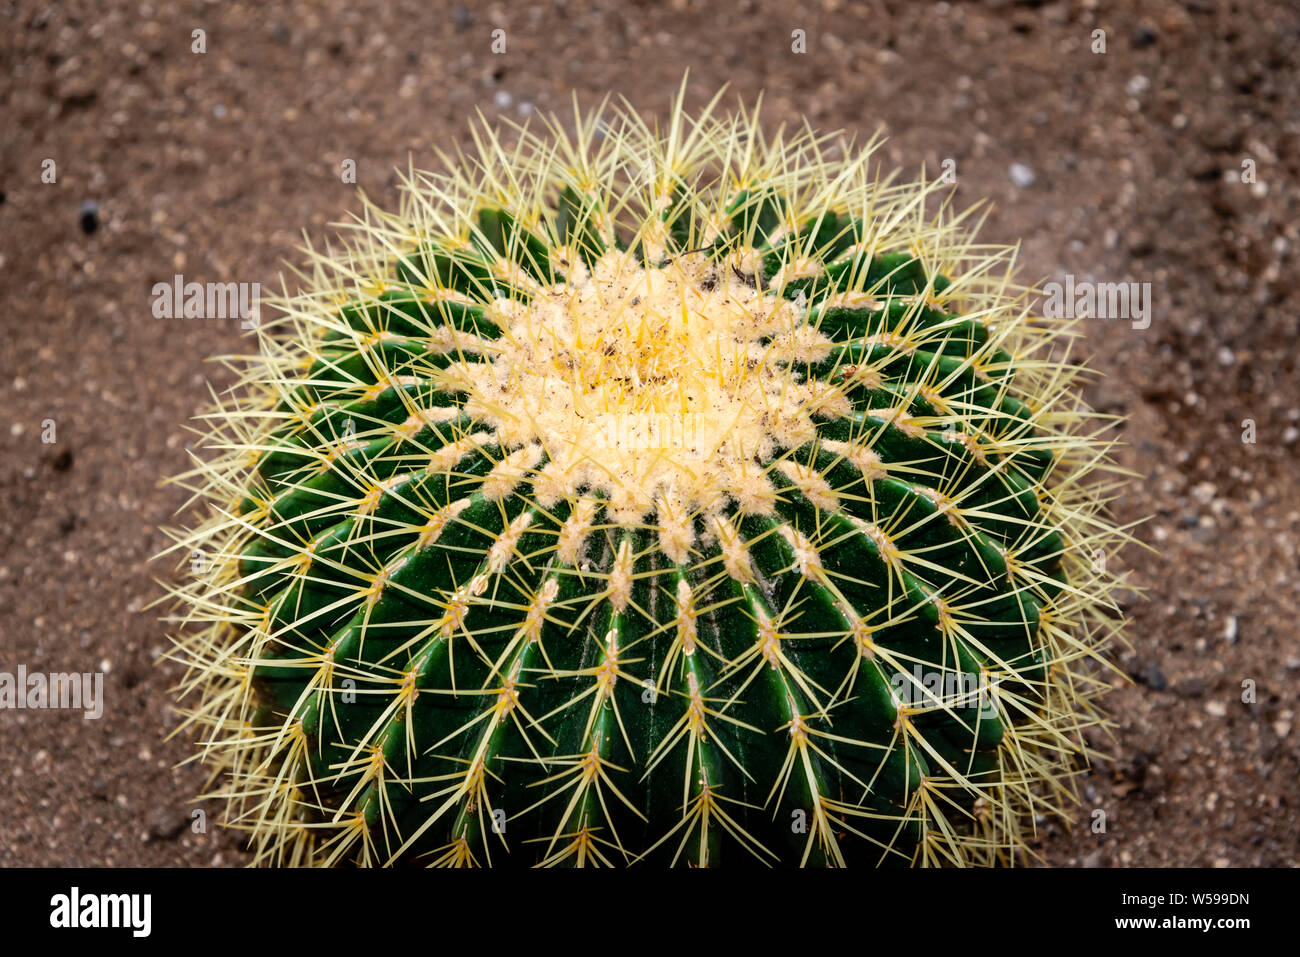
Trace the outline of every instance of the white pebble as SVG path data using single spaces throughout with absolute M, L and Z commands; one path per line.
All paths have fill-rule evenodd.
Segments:
M 1036 175 L 1033 169 L 1026 165 L 1021 163 L 1013 163 L 1009 168 L 1008 172 L 1013 185 L 1022 188 L 1028 187 L 1036 181 Z

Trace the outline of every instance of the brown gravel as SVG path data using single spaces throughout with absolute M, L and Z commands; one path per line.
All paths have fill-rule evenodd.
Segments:
M 1297 724 L 1300 493 L 1297 251 L 1300 15 L 1289 2 L 869 3 L 566 2 L 472 5 L 472 12 L 429 2 L 324 1 L 281 8 L 245 3 L 0 3 L 0 190 L 0 408 L 0 621 L 0 670 L 106 670 L 108 709 L 99 722 L 68 713 L 0 711 L 0 865 L 198 865 L 242 862 L 230 836 L 188 828 L 202 772 L 172 766 L 188 754 L 180 740 L 165 740 L 172 673 L 151 664 L 166 642 L 149 604 L 168 568 L 148 563 L 181 496 L 155 483 L 185 465 L 185 424 L 223 373 L 204 359 L 242 349 L 237 320 L 157 320 L 151 314 L 150 287 L 176 273 L 201 281 L 273 282 L 305 229 L 317 240 L 359 203 L 337 174 L 343 158 L 356 160 L 359 186 L 382 203 L 394 198 L 395 168 L 466 139 L 466 118 L 567 108 L 573 90 L 586 106 L 613 90 L 647 113 L 663 112 L 688 66 L 695 104 L 726 82 L 746 100 L 765 89 L 766 119 L 889 133 L 884 161 L 913 170 L 956 159 L 961 205 L 989 196 L 988 241 L 1023 241 L 1024 277 L 1151 282 L 1156 302 L 1150 329 L 1093 319 L 1084 346 L 1106 378 L 1091 389 L 1097 406 L 1126 416 L 1120 460 L 1140 476 L 1114 506 L 1121 521 L 1152 517 L 1140 533 L 1155 551 L 1133 549 L 1132 648 L 1118 662 L 1136 680 L 1112 694 L 1113 756 L 1087 775 L 1073 833 L 1048 822 L 1039 849 L 1052 865 L 1295 865 L 1300 849 L 1300 729 Z M 87 235 L 80 223 L 84 200 L 98 203 L 97 231 Z M 493 28 L 506 29 L 507 53 L 489 52 Z M 791 53 L 791 30 L 806 30 L 808 53 Z M 207 53 L 191 53 L 192 30 L 206 30 Z M 1107 833 L 1090 831 L 1093 809 L 1107 812 Z M 56 161 L 57 184 L 41 182 L 43 160 Z M 43 420 L 56 421 L 57 443 L 42 444 Z M 1094 29 L 1105 30 L 1107 52 L 1090 51 Z M 1258 441 L 1242 442 L 1243 419 L 1254 420 Z M 1241 183 L 1243 160 L 1253 160 L 1256 183 Z M 1244 681 L 1255 686 L 1255 703 L 1241 702 Z

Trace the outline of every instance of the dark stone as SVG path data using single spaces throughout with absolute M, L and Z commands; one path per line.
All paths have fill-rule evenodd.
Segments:
M 1133 37 L 1133 46 L 1137 49 L 1143 49 L 1155 44 L 1157 39 L 1157 35 L 1155 30 L 1148 26 L 1140 26 L 1135 31 Z
M 1161 692 L 1168 688 L 1168 681 L 1158 664 L 1151 662 L 1144 665 L 1134 677 L 1153 691 Z
M 81 228 L 86 235 L 93 234 L 98 229 L 99 221 L 99 204 L 93 200 L 86 200 L 80 205 L 79 218 Z
M 1209 683 L 1205 678 L 1197 677 L 1192 677 L 1179 682 L 1174 691 L 1181 696 L 1192 698 L 1199 698 L 1203 696 L 1208 689 Z

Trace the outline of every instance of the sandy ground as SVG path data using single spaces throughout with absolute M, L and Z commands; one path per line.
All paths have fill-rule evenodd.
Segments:
M 67 712 L 0 711 L 0 865 L 234 865 L 243 858 L 231 836 L 188 827 L 203 778 L 180 739 L 165 740 L 174 672 L 153 667 L 166 631 L 148 609 L 170 568 L 150 562 L 181 495 L 156 483 L 185 465 L 185 423 L 224 374 L 205 359 L 242 350 L 238 320 L 154 319 L 150 288 L 172 278 L 274 284 L 305 230 L 318 240 L 360 204 L 338 173 L 342 160 L 355 159 L 359 186 L 381 203 L 393 200 L 397 166 L 434 163 L 432 149 L 467 142 L 468 116 L 520 116 L 621 93 L 648 115 L 663 111 L 689 66 L 691 103 L 703 102 L 723 83 L 748 100 L 764 89 L 766 120 L 889 134 L 883 161 L 912 171 L 956 160 L 958 204 L 994 201 L 984 235 L 991 242 L 1023 241 L 1024 278 L 1150 282 L 1155 302 L 1150 327 L 1094 319 L 1082 345 L 1103 377 L 1090 393 L 1101 410 L 1126 415 L 1119 459 L 1139 476 L 1114 506 L 1120 521 L 1150 517 L 1139 534 L 1154 550 L 1130 550 L 1132 649 L 1116 659 L 1132 680 L 1109 696 L 1115 733 L 1063 825 L 1045 821 L 1038 850 L 1049 865 L 1293 865 L 1300 854 L 1299 646 L 1300 416 L 1296 263 L 1300 163 L 1299 12 L 1290 2 L 1099 3 L 595 2 L 471 5 L 326 0 L 284 7 L 242 3 L 0 3 L 0 332 L 0 671 L 106 671 L 107 710 L 98 722 Z M 507 53 L 490 52 L 495 28 L 506 30 Z M 807 53 L 790 51 L 794 29 L 806 31 Z M 1091 832 L 1094 809 L 1106 811 L 1107 833 Z M 191 52 L 196 29 L 205 30 L 206 53 Z M 43 444 L 44 421 L 54 419 L 57 442 Z M 57 182 L 41 180 L 53 159 Z

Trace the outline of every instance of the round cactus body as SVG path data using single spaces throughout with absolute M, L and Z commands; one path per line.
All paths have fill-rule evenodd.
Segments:
M 990 864 L 1017 861 L 1039 815 L 1058 809 L 1097 713 L 1091 665 L 1117 630 L 1105 560 L 1125 537 L 1105 520 L 1108 465 L 1097 419 L 1081 401 L 1067 324 L 1034 317 L 1011 275 L 1013 249 L 980 245 L 929 184 L 878 178 L 870 153 L 814 134 L 766 137 L 754 114 L 687 116 L 679 104 L 663 132 L 624 111 L 502 139 L 484 130 L 477 155 L 454 158 L 446 175 L 411 174 L 397 215 L 368 206 L 338 250 L 315 252 L 235 389 L 212 410 L 206 454 L 190 477 L 212 510 L 200 527 L 177 534 L 178 547 L 206 558 L 184 584 L 176 655 L 189 667 L 182 691 L 235 826 L 248 829 L 255 862 L 275 864 L 684 865 Z

